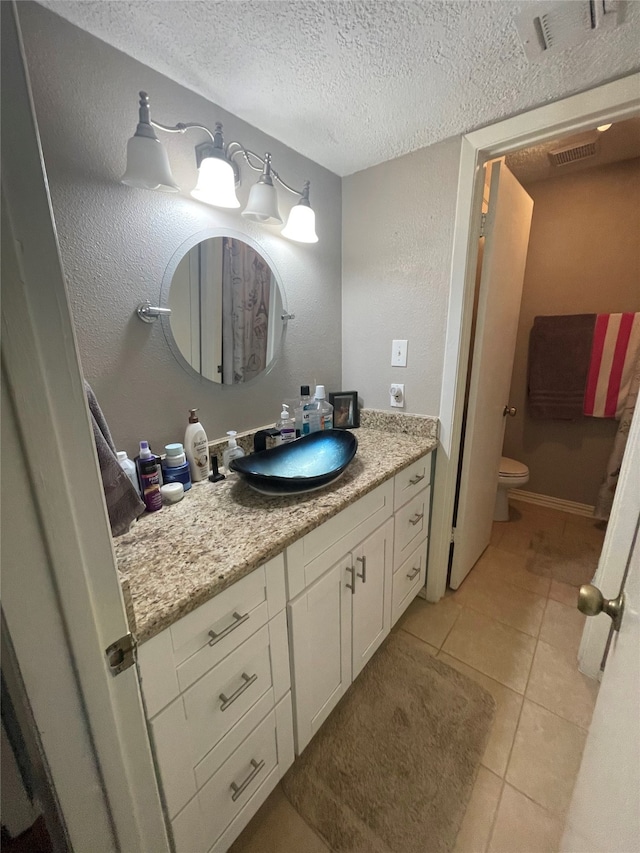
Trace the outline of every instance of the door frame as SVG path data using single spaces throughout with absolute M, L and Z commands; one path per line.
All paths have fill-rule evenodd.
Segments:
M 640 72 L 590 90 L 530 111 L 462 136 L 450 282 L 450 290 L 439 419 L 440 423 L 439 447 L 436 456 L 433 505 L 426 595 L 427 601 L 436 602 L 446 593 L 448 567 L 468 365 L 477 261 L 477 239 L 480 227 L 483 186 L 483 165 L 488 160 L 505 155 L 513 151 L 545 142 L 567 133 L 577 133 L 595 128 L 599 124 L 624 120 L 640 113 Z
M 27 698 L 72 849 L 97 851 L 134 850 L 144 853 L 169 853 L 168 839 L 135 665 L 114 678 L 107 665 L 105 648 L 129 630 L 117 570 L 64 275 L 16 7 L 14 3 L 2 3 L 2 201 L 3 225 L 2 340 L 3 452 L 6 425 L 11 455 L 3 472 L 3 493 L 12 497 L 1 508 L 10 532 L 3 539 L 3 611 Z

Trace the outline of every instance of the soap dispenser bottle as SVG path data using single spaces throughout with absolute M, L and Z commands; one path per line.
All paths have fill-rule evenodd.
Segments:
M 189 413 L 189 422 L 185 433 L 184 448 L 185 454 L 189 464 L 192 484 L 206 479 L 208 475 L 208 440 L 205 432 L 199 421 L 197 414 L 198 409 L 191 409 Z
M 276 438 L 276 445 L 285 444 L 295 440 L 296 436 L 295 421 L 290 417 L 288 405 L 283 403 L 280 419 L 275 426 L 279 433 L 279 434 Z
M 238 447 L 236 439 L 237 432 L 232 430 L 226 433 L 229 437 L 228 446 L 223 453 L 223 464 L 228 474 L 229 472 L 229 464 L 232 459 L 243 457 L 245 454 L 241 447 Z

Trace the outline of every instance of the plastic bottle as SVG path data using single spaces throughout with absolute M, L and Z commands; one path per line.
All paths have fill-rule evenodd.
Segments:
M 117 451 L 117 457 L 119 464 L 128 477 L 138 495 L 140 494 L 140 488 L 138 478 L 136 465 L 133 460 L 130 459 L 125 451 Z
M 144 501 L 147 511 L 152 512 L 162 509 L 162 497 L 160 491 L 160 467 L 157 460 L 157 457 L 152 454 L 147 441 L 140 441 L 140 453 L 136 460 L 136 464 L 140 485 L 142 500 Z
M 289 407 L 283 403 L 282 410 L 280 416 L 280 420 L 275 424 L 275 428 L 279 430 L 279 434 L 276 438 L 275 445 L 285 444 L 295 440 L 296 436 L 295 422 L 291 417 L 289 411 Z
M 184 448 L 187 459 L 189 463 L 192 483 L 196 483 L 206 479 L 208 475 L 208 441 L 207 436 L 200 422 L 196 413 L 198 409 L 191 409 L 189 413 L 189 422 L 185 433 Z
M 163 479 L 165 484 L 176 483 L 181 483 L 185 492 L 191 488 L 190 466 L 185 454 L 183 445 L 179 443 L 165 445 L 165 458 L 162 464 L 162 469 Z
M 229 437 L 228 446 L 223 453 L 223 465 L 229 474 L 229 464 L 232 459 L 243 457 L 245 454 L 241 447 L 238 446 L 236 439 L 237 432 L 232 430 L 226 433 Z
M 300 391 L 300 398 L 294 411 L 296 436 L 305 435 L 309 433 L 309 414 L 312 403 L 310 395 L 310 390 L 308 385 L 302 385 Z
M 333 406 L 326 401 L 324 385 L 317 385 L 315 391 L 314 400 L 310 407 L 310 415 L 309 422 L 310 432 L 333 429 Z

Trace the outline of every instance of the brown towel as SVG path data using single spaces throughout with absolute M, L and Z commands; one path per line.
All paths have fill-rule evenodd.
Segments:
M 145 507 L 118 461 L 114 444 L 106 421 L 91 387 L 85 379 L 85 390 L 89 407 L 95 442 L 112 533 L 115 537 L 127 532 L 132 522 L 145 511 Z
M 571 420 L 583 417 L 583 405 L 590 360 L 591 347 L 596 318 L 596 314 L 579 314 L 581 315 L 539 316 L 534 318 L 534 324 L 530 332 L 528 374 L 529 413 L 533 419 L 558 419 Z

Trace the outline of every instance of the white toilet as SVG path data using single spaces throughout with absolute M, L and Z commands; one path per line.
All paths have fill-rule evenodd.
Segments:
M 501 457 L 495 506 L 493 520 L 496 521 L 509 521 L 508 490 L 523 486 L 529 481 L 529 469 L 525 464 L 506 457 Z

